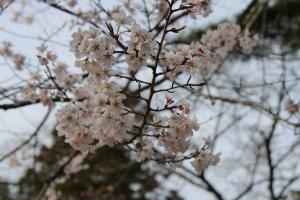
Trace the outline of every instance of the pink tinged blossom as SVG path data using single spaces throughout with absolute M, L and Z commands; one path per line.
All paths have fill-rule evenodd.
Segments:
M 238 37 L 240 33 L 240 27 L 237 25 L 231 22 L 226 22 L 224 23 L 219 25 L 217 29 L 208 31 L 207 33 L 202 36 L 201 41 L 202 43 L 212 50 L 221 58 L 225 58 L 226 55 L 233 49 L 237 42 Z
M 31 13 L 29 16 L 28 14 L 25 18 L 26 23 L 28 24 L 32 24 L 34 20 L 34 17 Z
M 82 102 L 76 102 L 75 104 L 69 105 L 60 110 L 58 114 L 58 127 L 57 125 L 58 135 L 66 137 L 66 142 L 71 144 L 73 148 L 83 152 L 88 151 L 91 149 L 93 145 L 104 146 L 104 145 L 113 146 L 118 143 L 122 143 L 129 138 L 127 132 L 131 130 L 134 122 L 134 115 L 125 111 L 130 109 L 123 105 L 123 100 L 127 97 L 117 92 L 121 90 L 115 83 L 104 83 L 106 82 L 97 84 L 97 87 L 90 88 L 91 95 L 86 96 L 86 100 Z M 96 140 L 97 144 L 94 144 Z
M 212 61 L 212 52 L 203 45 L 198 42 L 192 44 L 188 46 L 181 46 L 173 49 L 166 53 L 165 54 L 165 59 L 159 62 L 164 71 L 167 72 L 166 75 L 170 80 L 175 80 L 179 74 L 184 73 L 188 74 L 192 76 L 198 75 L 199 76 L 207 75 L 211 69 Z
M 206 17 L 212 12 L 211 5 L 211 0 L 182 0 L 182 4 L 187 7 L 187 9 L 189 12 L 190 16 L 194 19 L 196 19 L 198 15 L 202 15 L 202 16 Z
M 46 196 L 48 200 L 59 200 L 60 195 L 61 194 L 53 189 L 54 188 L 48 187 L 45 193 L 45 197 Z
M 41 65 L 48 65 L 49 62 L 47 58 L 42 56 L 38 56 L 38 60 Z
M 48 48 L 43 42 L 42 44 L 36 47 L 37 51 L 40 53 L 44 53 L 47 49 Z
M 178 115 L 174 115 L 166 119 L 166 123 L 165 125 L 169 127 L 165 129 L 164 129 L 160 138 L 159 138 L 161 145 L 165 147 L 166 151 L 170 153 L 179 153 L 179 152 L 183 153 L 187 151 L 190 145 L 190 140 L 192 136 L 194 131 L 196 131 L 199 129 L 199 125 L 197 122 L 196 118 L 191 118 L 186 115 L 182 113 Z
M 22 70 L 23 66 L 25 63 L 25 56 L 21 54 L 18 53 L 13 55 L 13 59 L 15 66 L 17 70 Z
M 166 1 L 164 0 L 158 0 L 160 1 L 156 1 L 154 5 L 155 9 L 158 11 L 159 15 L 159 17 L 163 17 L 168 11 L 169 7 L 168 9 L 168 5 Z
M 190 111 L 190 107 L 189 103 L 185 102 L 182 103 L 178 106 L 180 106 L 180 110 L 185 114 L 189 114 L 191 110 Z
M 76 58 L 75 65 L 83 71 L 85 78 L 82 85 L 78 87 L 80 78 L 68 72 L 66 64 L 54 63 L 55 80 L 64 88 L 68 88 L 74 100 L 61 109 L 58 113 L 58 123 L 57 127 L 58 135 L 64 137 L 66 142 L 70 144 L 73 148 L 82 152 L 89 152 L 102 146 L 113 146 L 126 143 L 132 139 L 132 134 L 137 132 L 134 126 L 136 120 L 132 110 L 124 105 L 126 98 L 119 86 L 110 79 L 112 73 L 116 73 L 112 69 L 116 63 L 116 55 L 120 55 L 128 65 L 129 71 L 137 71 L 144 66 L 151 65 L 157 53 L 157 45 L 153 39 L 153 34 L 139 25 L 119 7 L 115 7 L 112 11 L 112 19 L 119 25 L 125 25 L 118 30 L 128 29 L 123 34 L 121 30 L 118 38 L 113 38 L 109 35 L 100 34 L 99 29 L 91 28 L 87 30 L 78 29 L 72 36 L 70 47 Z M 201 75 L 208 74 L 215 57 L 224 58 L 236 45 L 240 32 L 239 27 L 232 24 L 221 25 L 216 31 L 210 31 L 203 38 L 203 44 L 197 42 L 190 45 L 180 46 L 170 49 L 162 50 L 157 68 L 166 72 L 166 76 L 171 80 L 175 80 L 179 74 L 184 73 L 191 75 L 197 74 Z M 157 123 L 163 125 L 151 129 L 150 125 L 145 125 L 141 130 L 141 135 L 144 135 L 143 131 L 155 131 L 157 138 L 167 154 L 172 155 L 184 154 L 189 150 L 192 136 L 199 128 L 196 118 L 190 115 L 190 106 L 186 103 L 175 104 L 177 110 L 170 116 L 165 116 Z M 207 15 L 210 10 L 210 0 L 187 0 L 183 1 L 191 15 Z M 144 144 L 136 149 L 136 159 L 140 162 L 154 157 L 153 146 L 148 144 Z M 217 162 L 217 156 L 211 155 L 203 150 L 202 155 L 198 155 L 196 159 L 198 168 L 203 169 Z M 47 53 L 47 48 L 43 52 L 48 62 L 57 60 Z M 166 96 L 166 105 L 174 104 L 174 98 Z M 211 140 L 205 139 L 205 147 L 209 148 L 212 144 Z M 118 46 L 116 40 L 124 45 Z
M 38 95 L 36 86 L 32 84 L 29 84 L 25 86 L 22 91 L 22 94 L 21 94 L 24 100 L 32 102 L 36 102 L 39 98 L 39 95 Z
M 138 162 L 142 162 L 146 160 L 147 159 L 151 159 L 151 158 L 154 154 L 154 152 L 151 146 L 150 145 L 146 145 L 142 147 L 141 151 L 138 151 L 135 156 L 135 160 Z
M 75 62 L 75 66 L 80 67 L 82 70 L 87 72 L 96 79 L 107 80 L 111 71 L 110 66 L 114 63 L 115 59 L 114 54 L 115 50 L 114 43 L 110 37 L 106 36 L 100 36 L 99 30 L 91 28 L 91 29 L 87 31 L 83 31 L 80 29 L 72 35 L 73 39 L 70 43 L 71 51 L 75 52 L 75 55 L 77 59 Z
M 72 34 L 72 39 L 70 43 L 70 50 L 73 52 L 75 52 L 75 56 L 78 57 L 82 54 L 81 53 L 82 45 L 84 45 L 85 34 L 87 34 L 79 28 L 76 32 Z
M 22 14 L 20 11 L 14 11 L 11 17 L 11 20 L 14 22 L 18 22 L 19 21 Z
M 55 75 L 56 81 L 62 88 L 67 89 L 71 88 L 75 83 L 81 80 L 81 77 L 77 75 L 73 74 L 71 74 L 67 69 L 68 67 L 69 66 L 64 63 L 57 63 L 54 69 L 54 73 Z
M 202 172 L 210 166 L 213 166 L 217 164 L 220 160 L 220 153 L 216 154 L 213 154 L 211 153 L 207 150 L 200 150 L 199 154 L 197 156 L 194 161 L 191 162 L 192 165 L 197 172 L 200 173 Z
M 212 139 L 210 138 L 212 137 L 208 137 L 204 138 L 204 146 L 208 148 L 211 148 L 212 147 L 214 143 Z
M 180 52 L 176 52 L 176 53 L 172 51 L 171 51 L 169 52 L 165 55 L 166 59 L 167 62 L 170 69 L 172 69 L 180 65 L 182 65 L 182 64 L 184 60 L 183 54 L 182 56 Z
M 12 44 L 8 41 L 3 41 L 2 43 L 2 47 L 0 49 L 0 55 L 6 56 L 9 57 L 12 55 L 12 51 L 11 47 L 12 49 Z
M 292 100 L 288 100 L 287 102 L 286 100 L 284 107 L 285 105 L 285 110 L 290 114 L 292 115 L 298 112 L 299 110 L 299 104 L 296 103 Z
M 127 55 L 127 62 L 129 66 L 129 70 L 134 71 L 136 71 L 147 64 L 147 57 L 145 56 L 140 56 L 139 53 L 131 52 Z
M 118 24 L 123 25 L 130 25 L 133 21 L 133 20 L 132 16 L 127 16 L 125 12 L 124 11 L 124 10 L 119 9 L 118 12 L 113 13 L 112 16 L 112 17 Z
M 76 6 L 78 2 L 76 1 L 78 0 L 67 0 L 67 2 L 68 6 L 72 7 Z
M 249 30 L 246 30 L 244 34 L 239 38 L 239 43 L 241 47 L 245 49 L 249 49 L 253 48 L 256 44 L 257 43 L 256 39 L 255 39 L 252 37 L 250 37 L 250 33 Z
M 172 97 L 167 95 L 166 98 L 166 105 L 170 105 L 170 104 L 174 103 L 174 98 Z
M 41 89 L 40 92 L 40 97 L 41 101 L 44 106 L 52 107 L 53 106 L 53 102 L 50 95 L 48 90 L 46 89 Z
M 129 48 L 133 50 L 135 48 L 138 50 L 143 50 L 140 48 L 143 43 L 149 44 L 147 45 L 151 46 L 151 44 L 153 44 L 152 38 L 153 34 L 148 32 L 146 29 L 141 28 L 141 26 L 136 23 L 133 23 L 130 30 L 131 34 L 130 39 L 128 43 L 129 44 Z M 148 48 L 146 49 L 150 49 L 152 48 Z M 148 53 L 150 53 L 149 51 Z
M 40 81 L 42 79 L 42 75 L 38 72 L 32 71 L 28 72 L 30 73 L 31 79 L 31 80 L 39 82 L 37 81 Z

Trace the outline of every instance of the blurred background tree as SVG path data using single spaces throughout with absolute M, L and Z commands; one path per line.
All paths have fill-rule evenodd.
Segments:
M 262 44 L 252 51 L 257 52 L 258 49 L 262 50 L 270 50 L 275 41 L 276 44 L 283 45 L 287 49 L 294 52 L 300 48 L 300 43 L 299 39 L 300 31 L 300 14 L 299 10 L 300 6 L 300 2 L 297 0 L 270 0 L 266 1 L 254 0 L 250 2 L 246 9 L 236 16 L 236 20 L 241 26 L 244 30 L 249 29 L 252 33 L 257 34 L 264 40 L 259 42 Z M 193 41 L 198 41 L 201 37 L 207 27 L 203 28 L 205 29 L 197 30 L 192 30 L 190 34 L 185 35 L 180 38 L 174 40 L 174 42 L 179 43 L 189 43 Z M 208 28 L 214 29 L 220 22 L 216 24 L 211 24 Z
M 7 188 L 3 188 L 2 194 L 8 196 L 1 196 L 2 199 L 34 199 L 42 189 L 43 185 L 47 180 L 51 179 L 50 187 L 55 190 L 57 194 L 60 194 L 59 199 L 81 200 L 82 199 L 88 200 L 113 199 L 123 200 L 134 199 L 138 200 L 151 199 L 181 199 L 179 195 L 174 191 L 166 191 L 156 177 L 160 176 L 161 180 L 165 179 L 169 174 L 162 171 L 157 175 L 157 172 L 130 159 L 128 152 L 123 149 L 114 149 L 106 147 L 99 149 L 96 153 L 88 155 L 84 161 L 84 168 L 78 172 L 71 175 L 64 183 L 58 184 L 53 181 L 53 175 L 57 178 L 64 175 L 63 171 L 60 169 L 62 165 L 61 161 L 63 156 L 68 158 L 74 150 L 70 147 L 65 145 L 64 141 L 56 137 L 57 133 L 53 133 L 54 141 L 52 148 L 42 147 L 40 154 L 36 157 L 36 165 L 39 170 L 28 169 L 25 175 L 18 184 L 19 193 L 11 195 L 7 192 Z

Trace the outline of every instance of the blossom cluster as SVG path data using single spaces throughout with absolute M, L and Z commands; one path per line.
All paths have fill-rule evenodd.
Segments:
M 199 125 L 196 119 L 197 118 L 191 118 L 188 116 L 189 112 L 182 112 L 176 115 L 173 115 L 164 119 L 165 123 L 165 125 L 167 128 L 163 130 L 161 135 L 159 138 L 160 142 L 165 148 L 167 152 L 173 154 L 180 153 L 184 153 L 188 150 L 190 145 L 190 141 L 194 131 L 196 131 L 199 129 Z
M 46 88 L 37 88 L 35 84 L 36 83 L 31 82 L 27 84 L 26 84 L 23 89 L 21 94 L 22 98 L 26 101 L 32 102 L 32 103 L 40 101 L 44 106 L 52 107 L 53 106 L 52 93 L 50 89 Z
M 64 136 L 66 138 L 66 142 L 71 144 L 73 148 L 85 152 L 104 145 L 113 146 L 116 144 L 124 142 L 124 140 L 128 138 L 128 133 L 132 128 L 134 120 L 134 115 L 130 111 L 123 103 L 126 96 L 119 93 L 120 89 L 114 82 L 103 82 L 95 85 L 88 89 L 86 85 L 76 93 L 78 98 L 82 99 L 82 101 L 77 101 L 62 108 L 58 113 L 58 124 L 57 129 L 60 136 Z
M 50 63 L 54 63 L 57 59 L 57 55 L 54 53 L 50 51 L 47 51 L 48 47 L 46 45 L 42 44 L 36 48 L 39 54 L 38 57 L 39 63 L 42 65 L 48 65 Z
M 33 71 L 29 70 L 29 74 L 31 78 L 30 82 L 25 85 L 22 90 L 21 95 L 24 100 L 31 102 L 41 102 L 44 106 L 52 107 L 53 103 L 53 99 L 58 98 L 67 98 L 65 91 L 70 89 L 78 82 L 82 79 L 79 75 L 73 74 L 68 70 L 68 65 L 61 62 L 57 62 L 57 55 L 52 52 L 47 50 L 47 46 L 43 45 L 38 46 L 37 49 L 39 53 L 38 58 L 39 64 L 44 67 L 47 75 L 48 82 L 40 82 L 43 78 L 42 74 L 37 71 Z M 50 71 L 50 67 L 52 68 Z
M 131 26 L 131 34 L 130 39 L 127 43 L 128 47 L 128 53 L 127 60 L 130 70 L 135 71 L 136 71 L 147 64 L 147 60 L 151 55 L 153 52 L 155 47 L 154 43 L 152 39 L 152 34 L 147 31 L 146 30 L 141 28 L 141 26 L 135 23 Z
M 11 43 L 7 41 L 3 41 L 1 46 L 0 49 L 0 55 L 11 60 L 14 64 L 16 69 L 21 71 L 25 63 L 25 57 L 24 55 L 19 53 L 15 53 L 12 49 L 12 45 Z
M 212 148 L 214 142 L 212 141 L 210 137 L 206 138 L 203 139 L 205 143 L 202 149 L 198 149 L 197 155 L 194 161 L 191 163 L 193 167 L 194 167 L 196 171 L 200 172 L 206 169 L 210 166 L 212 166 L 216 165 L 220 161 L 220 157 L 221 153 L 214 154 L 211 152 L 211 148 Z
M 16 11 L 14 12 L 13 13 L 11 17 L 11 20 L 14 22 L 22 23 L 31 24 L 34 22 L 34 19 L 33 15 L 30 14 L 26 16 L 21 15 L 24 14 L 20 11 Z
M 91 28 L 87 30 L 78 29 L 78 31 L 72 34 L 72 39 L 70 43 L 70 49 L 76 57 L 75 66 L 82 70 L 84 79 L 81 86 L 75 87 L 69 91 L 73 96 L 73 100 L 65 106 L 59 110 L 57 130 L 59 135 L 65 137 L 65 141 L 70 144 L 73 148 L 82 152 L 89 152 L 105 145 L 112 146 L 125 144 L 134 152 L 136 161 L 157 160 L 157 153 L 162 147 L 165 158 L 175 158 L 174 162 L 179 159 L 179 154 L 186 158 L 195 158 L 192 164 L 199 172 L 219 162 L 219 154 L 215 155 L 210 151 L 211 143 L 206 141 L 204 148 L 197 148 L 195 152 L 191 149 L 191 140 L 194 134 L 199 128 L 199 124 L 196 118 L 192 116 L 190 106 L 186 103 L 175 104 L 174 98 L 168 97 L 164 109 L 157 109 L 157 113 L 152 112 L 152 97 L 155 91 L 155 84 L 158 73 L 175 82 L 179 74 L 186 73 L 191 76 L 208 74 L 212 66 L 219 62 L 239 43 L 243 47 L 252 47 L 252 41 L 247 31 L 243 36 L 239 26 L 233 23 L 225 23 L 218 26 L 217 30 L 212 30 L 205 33 L 200 41 L 187 45 L 178 45 L 171 48 L 155 40 L 157 35 L 143 27 L 120 7 L 115 7 L 110 12 L 106 25 L 107 31 L 99 28 Z M 210 0 L 183 0 L 180 9 L 187 9 L 193 18 L 198 15 L 207 16 L 210 11 Z M 80 80 L 70 75 L 63 64 L 55 64 L 56 81 L 66 90 Z M 135 83 L 140 91 L 141 83 L 150 87 L 149 97 L 144 97 L 140 92 L 137 96 L 128 91 L 128 86 L 125 90 L 112 79 L 117 77 L 124 78 L 129 81 L 128 85 Z M 141 112 L 135 110 L 134 106 L 126 106 L 127 96 L 131 96 L 146 102 L 145 111 Z M 145 69 L 152 69 L 152 82 L 137 79 L 134 74 Z M 165 10 L 162 5 L 169 6 L 165 1 L 160 1 L 155 6 L 158 12 L 162 14 Z M 116 66 L 120 63 L 125 63 L 127 71 L 124 76 Z M 46 54 L 40 58 L 46 65 L 52 56 Z M 173 111 L 167 115 L 159 116 L 161 111 L 166 112 Z M 149 116 L 153 114 L 158 121 L 154 120 Z M 167 23 L 163 38 L 167 33 Z M 192 153 L 192 157 L 186 155 Z
M 289 101 L 286 101 L 284 107 L 287 112 L 292 115 L 298 112 L 299 112 L 299 103 L 297 103 L 292 100 L 287 100 Z
M 158 12 L 158 17 L 160 18 L 164 16 L 168 11 L 168 5 L 166 1 L 156 1 L 154 5 L 155 10 Z
M 192 166 L 194 167 L 197 172 L 201 172 L 208 168 L 209 166 L 213 166 L 217 164 L 220 160 L 220 153 L 215 155 L 207 150 L 200 150 L 194 161 L 192 162 Z
M 209 30 L 202 36 L 201 41 L 207 48 L 211 50 L 214 54 L 213 58 L 217 60 L 224 59 L 228 53 L 234 49 L 238 43 L 239 43 L 241 47 L 246 49 L 254 47 L 256 43 L 255 39 L 251 38 L 249 34 L 249 31 L 246 31 L 245 34 L 241 34 L 241 30 L 240 26 L 232 22 L 226 22 L 219 25 L 218 26 L 216 30 Z
M 81 78 L 79 75 L 71 74 L 68 70 L 68 65 L 64 63 L 60 62 L 58 62 L 55 66 L 54 68 L 55 80 L 58 85 L 64 89 L 68 89 L 72 87 L 73 85 L 81 80 Z
M 204 76 L 208 74 L 214 67 L 214 66 L 219 64 L 238 44 L 245 49 L 252 48 L 256 43 L 255 39 L 249 36 L 249 31 L 246 31 L 245 34 L 241 34 L 241 30 L 240 26 L 234 23 L 230 22 L 226 22 L 219 25 L 216 30 L 209 30 L 202 36 L 200 41 L 196 42 L 193 42 L 189 45 L 182 45 L 166 50 L 164 58 L 160 63 L 167 76 L 170 80 L 174 81 L 179 74 L 183 72 L 187 73 L 190 75 L 196 75 L 196 74 Z
M 203 45 L 198 42 L 195 42 L 190 45 L 186 46 L 180 46 L 173 49 L 165 53 L 165 59 L 160 63 L 168 78 L 173 81 L 176 79 L 179 74 L 183 72 L 193 76 L 198 75 L 207 75 L 208 71 L 212 64 L 211 56 L 211 51 L 207 47 Z
M 209 15 L 212 11 L 211 6 L 211 0 L 182 0 L 182 5 L 187 7 L 188 10 L 190 15 L 193 19 L 196 19 L 198 15 L 201 15 L 205 17 Z
M 114 42 L 110 38 L 105 36 L 101 37 L 99 30 L 91 28 L 89 31 L 83 31 L 80 29 L 72 35 L 73 39 L 70 43 L 70 49 L 74 52 L 77 59 L 75 63 L 76 66 L 81 68 L 85 72 L 87 72 L 90 76 L 90 78 L 94 78 L 96 80 L 108 80 L 111 68 L 110 67 L 114 60 L 114 56 L 113 54 L 115 50 L 114 46 L 110 45 Z

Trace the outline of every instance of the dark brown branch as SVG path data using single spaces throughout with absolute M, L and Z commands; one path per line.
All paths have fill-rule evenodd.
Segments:
M 1 2 L 0 5 L 0 16 L 12 3 L 16 0 L 11 0 L 5 5 L 1 5 Z M 4 0 L 0 0 L 2 1 Z
M 198 177 L 206 184 L 207 188 L 208 191 L 212 192 L 213 195 L 219 200 L 224 200 L 224 198 L 220 192 L 214 187 L 216 186 L 213 186 L 211 182 L 205 177 L 205 173 L 203 173 Z
M 6 110 L 18 108 L 36 104 L 41 103 L 41 100 L 38 100 L 33 102 L 31 101 L 19 101 L 14 103 L 6 104 L 0 104 L 0 110 Z M 68 98 L 62 98 L 56 97 L 51 99 L 54 102 L 68 102 L 72 100 Z

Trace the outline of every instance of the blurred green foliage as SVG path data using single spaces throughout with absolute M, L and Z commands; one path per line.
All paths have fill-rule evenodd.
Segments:
M 82 170 L 77 173 L 70 176 L 64 184 L 55 184 L 51 183 L 51 187 L 62 195 L 59 199 L 66 200 L 126 200 L 130 199 L 134 200 L 157 199 L 157 196 L 162 196 L 159 192 L 166 194 L 165 199 L 182 199 L 173 191 L 169 191 L 159 190 L 160 184 L 156 178 L 157 173 L 143 166 L 139 163 L 132 161 L 127 151 L 123 149 L 104 147 L 99 149 L 96 153 L 88 155 L 84 162 L 89 167 Z M 19 190 L 16 197 L 8 193 L 6 187 L 0 187 L 0 198 L 5 200 L 14 199 L 23 200 L 34 199 L 40 192 L 45 181 L 50 176 L 57 171 L 61 165 L 61 159 L 70 155 L 73 151 L 70 146 L 65 143 L 62 138 L 54 137 L 55 141 L 54 145 L 50 148 L 42 147 L 41 152 L 36 159 L 36 165 L 41 170 L 28 169 L 25 175 L 20 181 Z
M 266 41 L 269 42 L 264 42 L 260 48 L 267 48 L 267 44 L 271 45 L 272 44 L 277 43 L 292 51 L 297 51 L 300 47 L 300 0 L 278 0 L 272 3 L 272 1 L 267 1 L 271 3 L 267 3 L 263 1 L 254 0 L 245 11 L 237 16 L 236 17 L 237 21 L 241 26 L 243 30 L 249 29 L 252 34 L 257 34 Z M 204 29 L 190 31 L 189 33 L 181 36 L 173 41 L 175 43 L 189 43 L 193 41 L 198 41 L 207 28 L 214 29 L 220 22 L 217 24 L 212 24 Z

